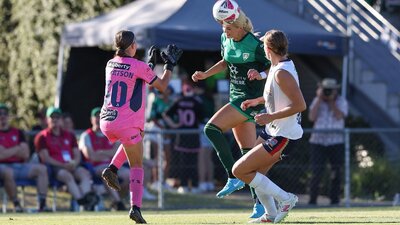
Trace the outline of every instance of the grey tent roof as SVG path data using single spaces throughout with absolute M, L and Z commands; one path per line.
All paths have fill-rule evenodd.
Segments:
M 211 9 L 216 0 L 138 0 L 111 12 L 80 23 L 70 24 L 65 27 L 62 38 L 65 44 L 76 47 L 85 46 L 112 45 L 114 35 L 118 30 L 125 29 L 132 30 L 136 35 L 139 48 L 147 48 L 153 44 L 161 46 L 174 43 L 184 49 L 191 50 L 220 50 L 220 36 L 222 32 L 221 26 L 213 19 Z M 289 52 L 296 53 L 328 55 L 340 55 L 344 53 L 345 39 L 342 35 L 326 31 L 321 28 L 285 11 L 272 3 L 265 0 L 237 0 L 241 8 L 251 20 L 256 31 L 262 34 L 271 29 L 278 29 L 283 31 L 287 34 L 290 43 Z

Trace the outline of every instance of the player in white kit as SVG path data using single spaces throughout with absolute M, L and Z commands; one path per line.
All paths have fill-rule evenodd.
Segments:
M 252 223 L 278 223 L 287 216 L 289 210 L 293 208 L 298 200 L 297 196 L 283 190 L 273 182 L 265 175 L 275 163 L 281 160 L 281 154 L 287 147 L 289 143 L 302 137 L 303 130 L 300 124 L 300 113 L 306 109 L 306 104 L 300 89 L 298 77 L 294 64 L 287 56 L 288 48 L 288 41 L 285 35 L 282 31 L 272 30 L 266 33 L 264 39 L 264 50 L 268 59 L 271 60 L 271 65 L 265 86 L 263 97 L 244 101 L 241 105 L 243 110 L 249 107 L 253 107 L 259 104 L 265 104 L 266 112 L 258 114 L 254 117 L 255 121 L 260 125 L 265 125 L 265 128 L 258 138 L 256 146 L 234 164 L 232 171 L 236 177 L 255 189 L 257 195 L 262 204 L 266 205 L 262 202 L 270 201 L 271 196 L 278 201 L 278 209 L 274 212 L 267 210 L 268 213 L 257 219 L 250 221 Z M 249 77 L 258 77 L 259 75 L 255 69 L 249 72 Z

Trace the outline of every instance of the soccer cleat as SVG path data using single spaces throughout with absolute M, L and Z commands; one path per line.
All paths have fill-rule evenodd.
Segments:
M 84 203 L 83 205 L 85 210 L 90 211 L 94 211 L 95 206 L 99 203 L 100 199 L 98 195 L 93 192 L 88 192 L 84 197 Z M 79 202 L 78 203 L 79 205 Z
M 116 211 L 125 211 L 126 209 L 125 204 L 124 206 L 123 202 L 119 201 L 117 202 L 113 202 L 111 205 L 111 209 L 115 210 Z
M 109 187 L 114 189 L 118 191 L 122 190 L 121 189 L 118 178 L 118 175 L 112 171 L 109 167 L 108 167 L 104 169 L 102 173 L 102 177 L 103 179 Z
M 229 195 L 230 194 L 237 190 L 238 190 L 242 189 L 245 185 L 246 184 L 242 181 L 236 178 L 228 178 L 228 180 L 226 184 L 223 189 L 216 194 L 216 195 L 218 198 L 222 198 Z
M 265 211 L 265 209 L 263 205 L 261 203 L 257 202 L 254 205 L 253 209 L 253 213 L 251 214 L 249 218 L 259 218 L 264 215 Z
M 140 208 L 136 206 L 132 206 L 130 210 L 129 215 L 130 219 L 134 220 L 137 224 L 147 224 L 147 223 L 144 219 L 141 214 Z
M 256 219 L 252 220 L 251 220 L 247 223 L 274 223 L 275 217 L 268 215 L 269 214 L 265 214 Z
M 295 206 L 298 201 L 298 197 L 295 195 L 291 193 L 287 193 L 289 194 L 289 199 L 285 201 L 278 201 L 278 212 L 276 217 L 275 218 L 274 223 L 278 223 L 284 219 L 288 214 L 291 209 Z

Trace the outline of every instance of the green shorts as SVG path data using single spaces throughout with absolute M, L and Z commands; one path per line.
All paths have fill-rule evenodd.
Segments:
M 258 105 L 254 107 L 251 107 L 243 111 L 240 106 L 242 102 L 246 100 L 247 99 L 236 99 L 228 103 L 232 106 L 239 112 L 243 115 L 249 119 L 245 122 L 255 122 L 254 117 L 254 116 L 258 114 L 263 110 L 264 110 L 264 105 Z

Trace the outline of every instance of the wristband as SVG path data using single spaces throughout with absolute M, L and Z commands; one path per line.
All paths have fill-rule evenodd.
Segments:
M 173 71 L 174 66 L 171 64 L 165 64 L 164 66 L 164 70 L 170 70 L 172 73 Z
M 155 66 L 154 65 L 151 61 L 150 63 L 149 61 L 148 66 L 153 70 Z
M 267 75 L 264 71 L 260 73 L 261 78 L 263 79 L 267 78 Z

